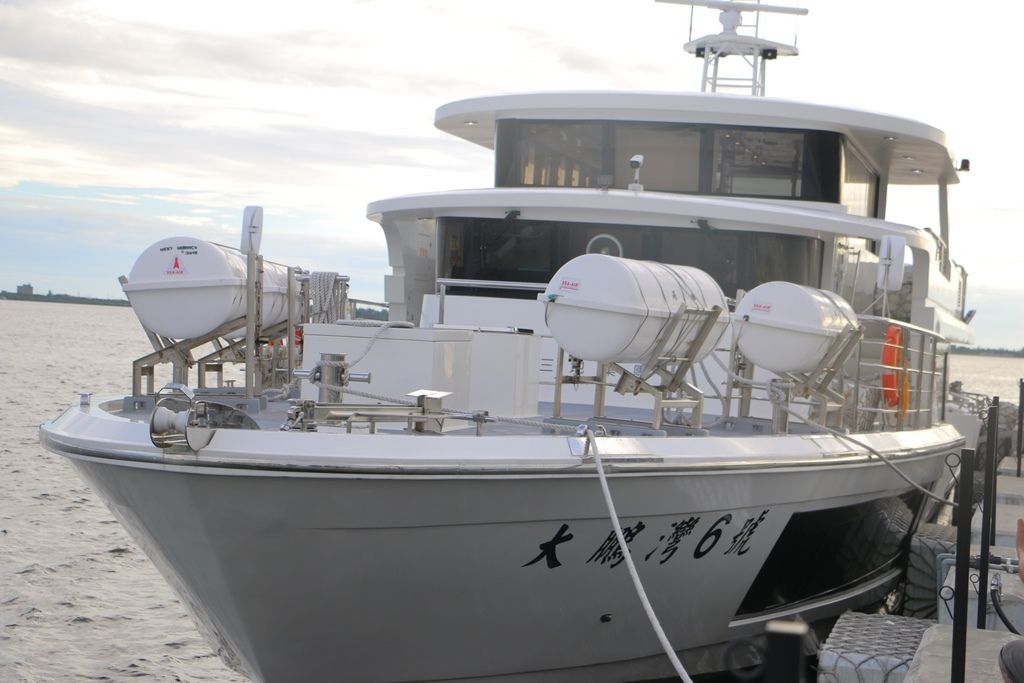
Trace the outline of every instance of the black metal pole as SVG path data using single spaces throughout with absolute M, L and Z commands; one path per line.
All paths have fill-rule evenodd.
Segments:
M 987 594 L 990 546 L 994 538 L 995 498 L 995 488 L 996 468 L 993 425 L 998 426 L 998 397 L 996 397 L 988 411 L 988 424 L 986 449 L 984 459 L 985 463 L 982 496 L 981 550 L 979 565 L 979 583 L 976 625 L 978 629 L 985 629 L 987 624 Z
M 958 493 L 958 506 L 956 512 L 957 530 L 953 629 L 951 671 L 951 683 L 965 683 L 967 619 L 967 611 L 969 591 L 969 564 L 971 537 L 971 522 L 973 514 L 973 484 L 975 453 L 973 449 L 962 449 L 961 454 Z
M 1024 443 L 1021 442 L 1024 437 L 1024 377 L 1018 380 L 1019 386 L 1018 413 L 1017 428 L 1017 436 L 1016 440 L 1017 448 L 1016 452 L 1017 458 L 1017 478 L 1021 477 L 1022 452 L 1024 452 Z
M 806 623 L 798 621 L 772 620 L 766 626 L 766 651 L 763 683 L 804 683 L 803 642 L 809 629 Z
M 990 487 L 990 491 L 986 494 L 990 496 L 992 511 L 990 517 L 990 545 L 995 545 L 997 528 L 996 519 L 998 472 L 999 419 L 1000 398 L 995 396 L 988 413 L 988 457 L 993 463 L 993 472 Z

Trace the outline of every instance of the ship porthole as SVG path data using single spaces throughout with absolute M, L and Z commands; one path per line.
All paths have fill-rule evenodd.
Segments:
M 602 233 L 593 237 L 587 244 L 586 249 L 586 254 L 601 254 L 622 257 L 624 252 L 622 244 L 618 238 L 606 233 Z

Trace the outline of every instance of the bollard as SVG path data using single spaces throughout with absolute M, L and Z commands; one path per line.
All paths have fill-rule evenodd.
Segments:
M 771 620 L 766 625 L 766 651 L 763 683 L 804 683 L 803 641 L 809 630 L 808 624 L 801 621 Z
M 952 653 L 951 664 L 951 683 L 965 683 L 967 621 L 967 613 L 969 590 L 971 523 L 973 512 L 973 483 L 975 452 L 971 449 L 962 449 L 958 491 L 958 506 L 956 511 L 957 529 Z
M 335 386 L 340 386 L 342 383 L 342 377 L 341 368 L 335 364 L 346 361 L 346 354 L 338 354 L 320 353 L 320 361 L 326 361 L 333 364 L 323 365 L 321 369 L 321 383 L 319 389 L 318 402 L 323 403 L 338 403 L 342 401 L 342 393 L 336 389 L 328 388 L 328 385 Z
M 989 567 L 990 547 L 995 537 L 995 491 L 997 467 L 996 458 L 996 442 L 998 434 L 998 397 L 994 397 L 987 416 L 988 423 L 982 498 L 981 551 L 979 563 L 979 586 L 983 587 L 978 592 L 978 601 L 976 625 L 978 629 L 985 629 L 987 625 L 987 591 Z

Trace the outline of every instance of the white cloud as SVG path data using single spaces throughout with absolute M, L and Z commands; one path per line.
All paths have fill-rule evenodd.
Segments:
M 384 264 L 382 235 L 364 216 L 366 202 L 392 195 L 491 184 L 490 154 L 432 129 L 433 109 L 447 101 L 492 92 L 587 88 L 694 89 L 700 62 L 683 53 L 690 8 L 644 0 L 521 0 L 513 4 L 477 0 L 251 3 L 180 0 L 172 4 L 116 0 L 35 0 L 0 4 L 0 192 L 10 199 L 0 209 L 0 231 L 29 239 L 82 243 L 111 237 L 128 246 L 149 241 L 162 231 L 187 228 L 233 235 L 245 204 L 259 203 L 267 207 L 268 245 L 295 251 L 306 241 L 322 255 L 354 256 L 378 288 Z M 857 3 L 813 2 L 807 18 L 767 17 L 771 37 L 787 42 L 798 27 L 802 57 L 770 65 L 768 93 L 906 115 L 949 130 L 957 152 L 972 159 L 974 169 L 953 192 L 953 255 L 969 269 L 971 291 L 1013 290 L 1024 263 L 1010 244 L 1024 218 L 1017 168 L 1021 152 L 1014 107 L 1005 106 L 1007 68 L 1015 62 L 1013 31 L 1024 8 L 1003 6 L 996 22 L 989 12 L 947 11 L 940 5 L 864 0 Z M 933 200 L 924 196 L 897 207 L 902 221 L 935 226 Z M 717 31 L 716 13 L 698 10 L 694 35 Z M 287 227 L 290 234 L 274 237 L 274 225 Z M 112 268 L 98 256 L 95 268 Z

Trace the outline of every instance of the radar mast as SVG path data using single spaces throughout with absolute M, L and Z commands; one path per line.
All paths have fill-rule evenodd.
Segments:
M 781 56 L 794 56 L 798 54 L 797 46 L 767 40 L 760 36 L 760 13 L 790 14 L 802 16 L 808 13 L 808 9 L 729 0 L 657 0 L 655 1 L 721 10 L 719 20 L 723 29 L 721 33 L 708 35 L 686 43 L 683 49 L 703 60 L 701 92 L 716 92 L 720 89 L 746 90 L 755 96 L 763 96 L 765 92 L 765 80 L 766 62 Z M 750 69 L 748 76 L 735 77 L 723 75 L 720 71 L 720 59 L 729 56 L 741 56 Z M 759 19 L 753 24 L 754 35 L 739 34 L 738 29 L 745 26 L 742 22 L 742 12 L 754 12 Z

